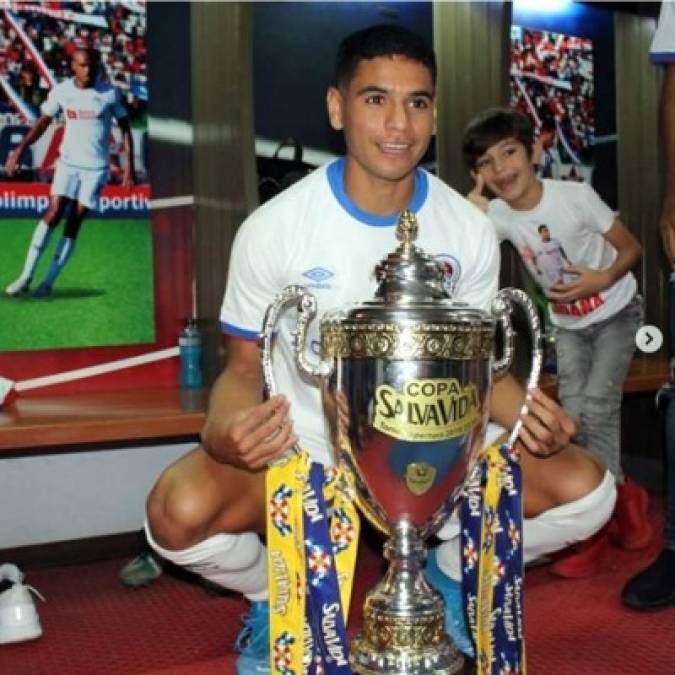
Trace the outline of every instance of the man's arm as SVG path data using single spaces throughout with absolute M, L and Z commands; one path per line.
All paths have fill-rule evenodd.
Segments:
M 562 245 L 563 244 L 559 244 L 559 250 L 562 258 L 563 258 L 567 265 L 571 265 L 572 264 L 567 255 Z
M 43 114 L 33 125 L 17 147 L 9 154 L 5 164 L 5 172 L 10 178 L 14 174 L 22 156 L 26 149 L 42 136 L 42 135 L 49 126 L 53 118 Z
M 535 389 L 527 403 L 529 412 L 523 417 L 523 425 L 516 444 L 531 454 L 543 458 L 556 454 L 567 446 L 576 432 L 576 424 L 558 404 L 538 389 Z M 507 373 L 494 383 L 491 400 L 490 416 L 493 421 L 509 430 L 513 428 L 521 414 L 525 396 L 524 390 L 517 382 L 513 376 Z
M 136 180 L 135 175 L 134 152 L 133 133 L 132 135 L 128 117 L 123 117 L 117 120 L 122 133 L 123 141 L 123 147 L 122 152 L 125 156 L 125 164 L 122 183 L 123 187 L 130 189 L 134 185 Z
M 206 421 L 201 433 L 202 444 L 207 453 L 217 461 L 249 470 L 257 470 L 265 467 L 270 460 L 297 444 L 297 439 L 292 432 L 292 425 L 289 415 L 289 403 L 285 397 L 278 395 L 262 403 L 263 381 L 260 352 L 256 342 L 230 339 L 228 365 L 216 382 L 212 390 Z
M 540 267 L 538 266 L 537 259 L 541 253 L 535 253 L 532 257 L 532 263 L 534 267 L 536 272 L 539 276 L 543 276 Z
M 608 288 L 627 273 L 639 261 L 642 251 L 641 245 L 619 218 L 615 218 L 611 228 L 602 236 L 617 250 L 617 256 L 609 268 L 602 270 L 598 270 L 576 265 L 568 265 L 564 271 L 579 275 L 571 282 L 555 284 L 549 291 L 549 298 L 561 302 L 569 302 L 592 295 Z
M 665 252 L 671 264 L 675 266 L 675 63 L 669 63 L 665 68 L 661 97 L 660 111 L 661 133 L 664 149 L 666 172 L 665 192 L 660 221 L 662 238 Z

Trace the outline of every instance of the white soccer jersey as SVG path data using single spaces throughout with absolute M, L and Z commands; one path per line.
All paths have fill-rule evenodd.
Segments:
M 318 319 L 328 310 L 350 303 L 372 299 L 376 286 L 374 266 L 399 245 L 395 235 L 396 216 L 376 216 L 363 212 L 347 197 L 343 187 L 344 163 L 343 158 L 320 168 L 256 210 L 239 229 L 232 252 L 227 287 L 221 313 L 224 333 L 254 340 L 261 329 L 265 310 L 279 292 L 290 283 L 303 285 L 316 296 L 318 307 L 317 319 L 310 325 L 307 343 L 308 357 L 317 360 L 319 349 Z M 418 169 L 411 208 L 416 214 L 419 225 L 417 245 L 440 260 L 446 269 L 446 285 L 453 298 L 480 309 L 488 309 L 497 290 L 499 266 L 499 251 L 493 228 L 484 214 L 434 176 Z M 281 319 L 274 354 L 274 371 L 277 388 L 289 398 L 295 431 L 317 462 L 332 463 L 318 387 L 301 379 L 293 359 L 290 332 L 295 328 L 296 312 L 289 310 Z
M 118 89 L 106 82 L 98 82 L 92 87 L 84 89 L 76 87 L 75 78 L 69 78 L 56 85 L 49 93 L 41 108 L 43 114 L 54 117 L 62 110 L 65 122 L 65 131 L 60 150 L 60 159 L 73 166 L 88 169 L 101 169 L 107 167 L 109 158 L 109 145 L 113 115 L 120 120 L 128 114 L 121 103 Z

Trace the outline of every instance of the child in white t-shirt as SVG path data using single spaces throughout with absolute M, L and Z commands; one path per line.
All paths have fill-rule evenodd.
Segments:
M 580 427 L 578 442 L 598 454 L 616 476 L 619 494 L 615 513 L 621 544 L 630 549 L 643 548 L 650 542 L 652 529 L 646 517 L 647 493 L 639 486 L 623 476 L 620 458 L 620 418 L 623 384 L 633 356 L 635 334 L 643 321 L 642 300 L 638 294 L 636 280 L 630 270 L 640 260 L 641 246 L 624 224 L 588 184 L 536 178 L 533 154 L 534 138 L 532 125 L 525 115 L 507 108 L 495 108 L 483 112 L 470 123 L 464 133 L 463 152 L 476 184 L 468 198 L 489 215 L 501 241 L 508 241 L 516 248 L 534 280 L 540 285 L 550 302 L 550 316 L 555 327 L 559 380 L 559 395 L 563 404 L 578 420 Z M 482 194 L 486 187 L 497 198 L 489 200 Z M 557 566 L 565 571 L 566 566 L 561 560 Z

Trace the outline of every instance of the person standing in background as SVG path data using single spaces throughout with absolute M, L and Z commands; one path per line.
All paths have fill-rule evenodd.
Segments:
M 664 65 L 663 81 L 660 102 L 660 124 L 665 160 L 665 191 L 660 220 L 660 225 L 664 251 L 672 267 L 669 287 L 670 305 L 671 342 L 675 339 L 673 334 L 675 291 L 675 2 L 663 2 L 655 35 L 650 50 L 651 63 Z M 673 361 L 675 354 L 671 354 L 671 382 L 662 389 L 662 394 L 669 399 L 666 426 L 667 499 L 663 549 L 653 563 L 640 573 L 628 581 L 622 592 L 622 600 L 626 605 L 639 610 L 652 610 L 675 605 L 675 407 L 675 382 L 673 376 Z
M 654 531 L 647 514 L 648 493 L 623 473 L 621 459 L 621 407 L 623 386 L 635 349 L 635 334 L 643 322 L 643 306 L 631 268 L 639 261 L 642 247 L 627 227 L 591 187 L 584 183 L 537 178 L 534 163 L 534 128 L 525 114 L 509 108 L 491 108 L 477 115 L 468 125 L 463 136 L 463 155 L 476 184 L 468 198 L 490 217 L 500 241 L 510 241 L 547 297 L 555 330 L 558 373 L 558 394 L 566 410 L 580 423 L 576 440 L 602 459 L 616 478 L 618 496 L 614 515 L 616 539 L 624 549 L 635 550 L 647 548 Z M 587 540 L 551 566 L 552 573 L 565 577 L 586 577 L 600 570 L 607 555 L 611 528 L 607 528 L 593 540 Z M 490 201 L 483 194 L 485 187 L 496 197 Z M 572 264 L 563 251 L 574 252 Z

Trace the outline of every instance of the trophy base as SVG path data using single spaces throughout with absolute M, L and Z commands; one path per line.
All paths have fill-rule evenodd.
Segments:
M 422 571 L 421 564 L 426 555 L 424 544 L 413 527 L 405 520 L 395 526 L 392 536 L 385 546 L 385 557 L 391 561 L 385 577 L 365 596 L 362 634 L 352 641 L 349 660 L 353 671 L 361 675 L 450 675 L 463 671 L 464 657 L 445 632 L 445 606 L 441 595 L 429 585 Z
M 416 648 L 405 648 L 398 646 L 378 651 L 364 636 L 360 635 L 351 642 L 350 656 L 349 660 L 352 670 L 359 675 L 452 675 L 463 672 L 464 666 L 464 658 L 460 651 L 448 640 L 441 644 L 424 649 Z

